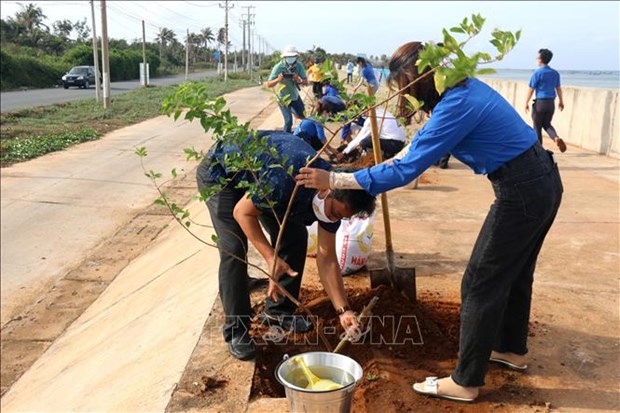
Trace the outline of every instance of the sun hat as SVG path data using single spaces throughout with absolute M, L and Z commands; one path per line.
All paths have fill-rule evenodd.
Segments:
M 289 45 L 284 49 L 282 53 L 282 57 L 294 57 L 299 55 L 297 48 L 295 46 Z

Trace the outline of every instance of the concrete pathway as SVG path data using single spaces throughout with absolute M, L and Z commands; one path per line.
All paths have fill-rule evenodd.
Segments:
M 146 252 L 130 263 L 91 306 L 57 339 L 43 355 L 11 388 L 0 401 L 2 411 L 164 411 L 193 351 L 218 292 L 217 275 L 218 254 L 216 250 L 199 242 L 171 220 L 170 225 L 159 235 Z M 270 103 L 270 95 L 255 88 L 236 92 L 226 97 L 234 114 L 243 121 L 247 121 Z M 142 130 L 159 129 L 163 137 L 179 133 L 177 125 L 170 125 L 167 118 L 158 118 L 117 132 L 128 136 Z M 207 210 L 202 203 L 193 200 L 188 206 L 195 221 L 207 226 L 211 224 Z M 204 136 L 200 136 L 199 126 L 181 122 L 186 134 L 199 136 L 198 145 L 205 146 Z M 213 232 L 209 227 L 193 226 L 192 231 L 201 239 L 210 240 Z M 156 195 L 144 189 L 142 207 L 151 202 Z M 262 127 L 276 127 L 278 122 L 274 116 L 269 116 Z M 134 179 L 146 180 L 140 172 Z M 156 153 L 148 143 L 149 153 Z M 221 334 L 218 327 L 212 334 Z M 244 400 L 249 396 L 249 384 Z M 185 146 L 177 145 L 176 150 Z
M 146 146 L 150 155 L 144 160 L 147 168 L 167 174 L 176 166 L 180 174 L 196 165 L 186 163 L 182 149 L 189 146 L 200 148 L 208 144 L 208 140 L 199 124 L 185 121 L 174 122 L 171 118 L 161 116 L 151 120 L 115 131 L 96 141 L 82 144 L 69 150 L 54 153 L 0 170 L 2 194 L 0 204 L 2 213 L 1 232 L 1 324 L 3 325 L 32 302 L 34 296 L 47 289 L 50 285 L 83 260 L 94 247 L 114 233 L 140 210 L 152 203 L 157 196 L 155 190 L 145 177 L 140 166 L 140 159 L 134 153 L 135 147 Z M 272 95 L 257 88 L 239 90 L 225 96 L 231 110 L 243 121 L 249 120 L 269 104 Z

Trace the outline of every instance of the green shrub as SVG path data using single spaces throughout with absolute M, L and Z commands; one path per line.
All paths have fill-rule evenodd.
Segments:
M 83 127 L 75 131 L 58 133 L 32 137 L 18 138 L 14 138 L 2 141 L 2 152 L 0 158 L 3 163 L 21 161 L 34 158 L 52 152 L 62 150 L 78 143 L 100 139 L 100 133 L 94 129 L 89 127 Z
M 62 75 L 71 68 L 66 63 L 48 56 L 44 56 L 37 58 L 31 56 L 21 55 L 11 55 L 0 50 L 0 90 L 6 90 L 29 87 L 32 88 L 41 88 L 52 87 L 60 83 Z

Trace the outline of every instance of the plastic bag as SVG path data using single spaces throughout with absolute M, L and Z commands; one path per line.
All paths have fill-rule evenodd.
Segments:
M 368 217 L 353 217 L 349 219 L 343 219 L 336 235 L 336 249 L 337 257 L 342 274 L 345 275 L 351 274 L 361 269 L 366 265 L 371 249 L 373 234 L 373 227 L 375 216 L 374 214 Z M 311 257 L 316 257 L 318 246 L 318 225 L 316 221 L 311 226 L 307 227 L 308 231 L 308 242 L 307 255 Z

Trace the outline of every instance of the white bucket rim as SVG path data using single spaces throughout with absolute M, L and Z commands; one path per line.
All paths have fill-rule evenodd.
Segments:
M 282 362 L 281 360 L 275 368 L 275 372 L 276 380 L 282 385 L 286 388 L 305 393 L 314 394 L 324 394 L 346 390 L 351 387 L 355 387 L 362 379 L 355 380 L 351 383 L 338 389 L 322 391 L 314 391 L 299 387 L 294 385 L 290 383 L 280 376 L 280 369 L 283 364 L 291 358 L 288 354 L 284 354 Z M 317 351 L 312 352 L 306 352 L 298 354 L 293 357 L 309 354 L 329 354 L 342 357 L 345 357 L 349 359 L 359 366 L 360 369 L 363 373 L 363 369 L 359 363 L 354 359 L 348 356 L 336 353 L 323 352 Z

